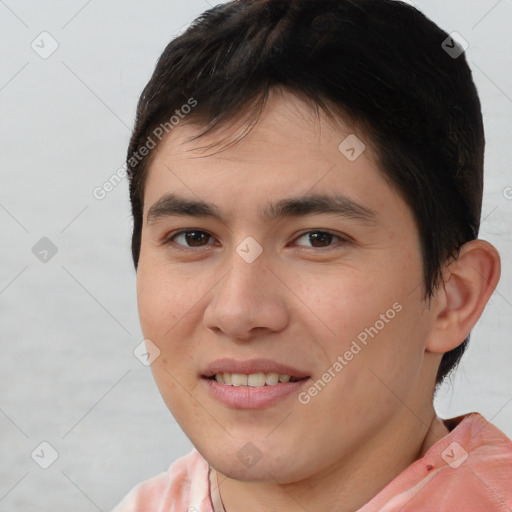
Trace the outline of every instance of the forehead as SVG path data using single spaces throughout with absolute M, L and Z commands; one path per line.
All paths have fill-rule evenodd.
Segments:
M 188 140 L 205 127 L 186 120 L 175 127 L 154 151 L 146 178 L 144 202 L 144 215 L 165 194 L 171 192 L 192 199 L 202 199 L 221 207 L 239 205 L 246 211 L 268 211 L 269 199 L 274 204 L 285 198 L 316 194 L 338 193 L 385 217 L 401 216 L 409 210 L 396 192 L 382 176 L 369 143 L 362 134 L 355 134 L 350 125 L 337 118 L 333 121 L 320 109 L 317 114 L 311 106 L 293 94 L 277 93 L 270 95 L 256 125 L 246 134 L 247 124 L 243 117 L 193 141 Z
M 250 127 L 249 110 L 241 112 L 232 119 L 220 124 L 214 131 L 195 141 L 187 141 L 189 137 L 195 136 L 205 127 L 204 123 L 197 122 L 193 117 L 185 118 L 174 128 L 157 148 L 157 153 L 163 145 L 172 148 L 175 157 L 180 158 L 202 157 L 227 158 L 234 159 L 238 157 L 246 161 L 278 160 L 287 155 L 283 154 L 283 150 L 291 148 L 297 156 L 301 155 L 321 157 L 326 157 L 325 148 L 337 148 L 341 140 L 347 136 L 354 133 L 354 129 L 348 121 L 337 117 L 333 119 L 312 102 L 307 102 L 296 94 L 278 89 L 273 89 L 269 94 L 263 109 L 259 114 L 256 126 Z M 365 152 L 373 157 L 372 149 L 368 144 Z M 261 145 L 265 145 L 265 153 L 261 152 Z

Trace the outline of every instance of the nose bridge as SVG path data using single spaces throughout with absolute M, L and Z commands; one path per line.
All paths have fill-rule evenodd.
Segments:
M 205 312 L 205 323 L 210 329 L 223 331 L 231 337 L 243 339 L 251 336 L 250 331 L 255 328 L 266 328 L 272 330 L 281 330 L 287 323 L 287 309 L 280 291 L 279 282 L 268 267 L 268 259 L 262 251 L 255 257 L 255 248 L 249 241 L 239 245 L 229 259 L 230 269 L 214 289 L 214 294 Z
M 257 291 L 256 287 L 258 283 L 262 283 L 269 276 L 265 276 L 269 271 L 267 267 L 269 263 L 269 256 L 268 251 L 264 251 L 262 246 L 253 236 L 245 236 L 238 244 L 233 247 L 233 250 L 226 260 L 230 268 L 229 274 L 220 282 L 222 290 L 237 295 L 249 295 L 249 299 L 256 298 Z
M 238 246 L 232 255 L 229 261 L 231 268 L 228 274 L 220 285 L 219 293 L 224 295 L 223 300 L 234 300 L 240 307 L 249 309 L 252 304 L 259 301 L 263 295 L 269 298 L 272 296 L 272 290 L 267 290 L 265 284 L 268 280 L 269 271 L 267 267 L 267 256 L 261 252 L 258 256 L 254 257 L 254 250 L 250 245 L 248 250 L 245 242 Z

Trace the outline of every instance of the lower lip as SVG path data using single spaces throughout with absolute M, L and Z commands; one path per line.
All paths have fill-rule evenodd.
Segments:
M 309 378 L 294 382 L 280 383 L 275 385 L 258 387 L 242 386 L 233 386 L 219 383 L 214 379 L 202 378 L 209 392 L 217 399 L 228 406 L 237 409 L 261 409 L 274 404 L 279 400 L 299 391 L 310 379 Z

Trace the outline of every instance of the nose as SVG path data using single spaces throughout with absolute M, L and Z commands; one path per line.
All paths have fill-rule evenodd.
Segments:
M 225 275 L 213 289 L 213 295 L 204 312 L 204 323 L 207 328 L 219 335 L 223 334 L 233 339 L 244 341 L 249 341 L 258 336 L 278 332 L 286 328 L 289 322 L 289 310 L 286 303 L 286 288 L 277 276 L 275 271 L 268 267 L 264 253 L 251 263 L 247 262 L 235 253 L 229 261 L 230 268 Z

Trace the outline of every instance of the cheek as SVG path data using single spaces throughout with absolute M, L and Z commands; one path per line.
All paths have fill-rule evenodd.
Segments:
M 341 356 L 347 361 L 342 372 L 347 383 L 354 384 L 354 379 L 360 383 L 366 379 L 373 380 L 377 378 L 368 370 L 373 369 L 378 376 L 384 375 L 393 380 L 401 380 L 414 373 L 421 361 L 423 350 L 423 338 L 424 322 L 419 322 L 420 286 L 412 293 L 416 279 L 415 274 L 405 267 L 401 273 L 390 262 L 385 273 L 378 267 L 361 271 L 342 269 L 335 275 L 325 276 L 321 279 L 302 279 L 300 295 L 310 309 L 304 317 L 314 338 L 322 348 L 328 363 L 326 370 Z M 404 371 L 404 365 L 410 365 L 410 370 Z
M 302 275 L 298 296 L 304 306 L 300 306 L 303 311 L 304 319 L 308 319 L 309 327 L 319 336 L 336 350 L 341 349 L 366 327 L 373 324 L 381 314 L 393 304 L 384 292 L 385 286 L 377 283 L 371 274 L 355 269 L 339 268 L 322 276 L 316 275 Z
M 144 335 L 149 338 L 153 337 L 160 338 L 167 332 L 171 331 L 192 307 L 187 305 L 190 298 L 186 292 L 188 279 L 160 264 L 143 260 L 139 264 L 137 275 L 137 299 L 140 322 Z
M 197 351 L 198 340 L 195 339 L 193 330 L 197 328 L 198 319 L 194 316 L 198 310 L 194 308 L 198 301 L 197 293 L 201 291 L 190 283 L 190 276 L 186 276 L 183 272 L 177 272 L 168 266 L 155 263 L 149 264 L 143 260 L 139 265 L 137 276 L 137 296 L 140 324 L 144 337 L 151 340 L 160 349 L 160 355 L 151 366 L 157 384 L 165 383 L 165 395 L 172 395 L 176 392 L 179 397 L 180 385 L 175 389 L 176 385 L 173 376 L 181 382 L 185 380 L 189 388 L 188 381 L 198 378 L 192 371 L 194 355 Z M 197 291 L 186 292 L 190 289 Z
M 156 277 L 154 272 L 148 272 L 145 267 L 139 265 L 137 276 L 137 300 L 140 322 L 144 337 L 152 339 L 160 331 L 167 316 L 166 311 L 169 305 L 166 305 L 167 297 L 161 284 Z
M 188 366 L 181 363 L 172 362 L 174 358 L 180 360 L 181 354 L 172 354 L 172 357 L 166 357 L 163 353 L 151 366 L 153 377 L 163 400 L 169 410 L 182 429 L 189 434 L 195 429 L 201 432 L 208 428 L 209 415 L 205 415 L 200 401 L 195 398 L 195 387 L 197 384 L 197 378 L 189 370 Z

